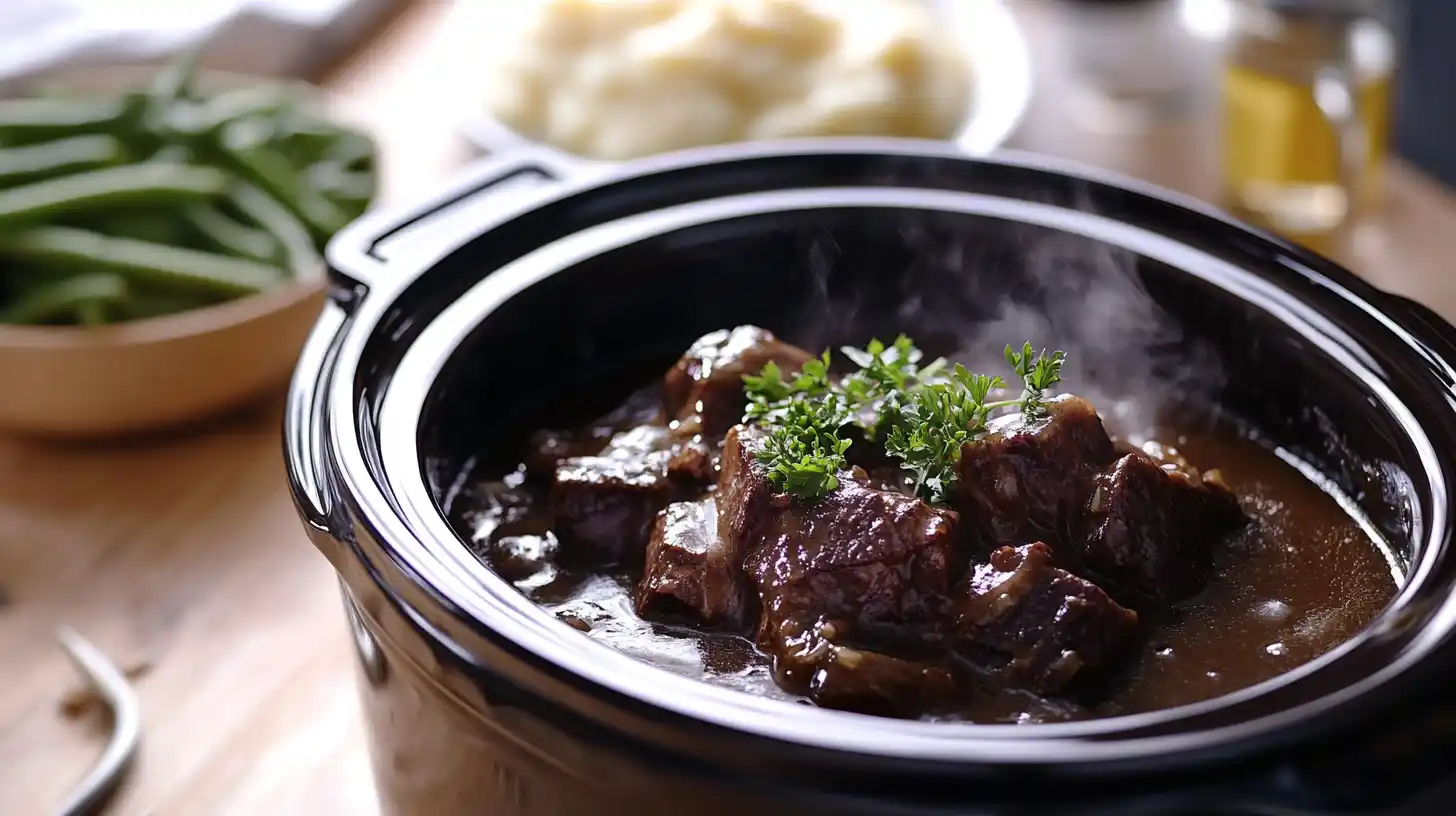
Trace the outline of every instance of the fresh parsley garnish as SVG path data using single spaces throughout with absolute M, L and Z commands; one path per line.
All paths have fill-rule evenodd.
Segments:
M 850 420 L 843 399 L 837 395 L 829 395 L 819 400 L 792 400 L 774 413 L 775 423 L 763 447 L 755 456 L 764 467 L 769 480 L 777 489 L 801 499 L 811 500 L 820 498 L 838 487 L 839 481 L 836 474 L 845 467 L 845 453 L 853 441 L 839 435 L 840 429 Z
M 1061 372 L 1066 356 L 1064 351 L 1054 351 L 1049 356 L 1045 349 L 1033 357 L 1033 348 L 1030 342 L 1026 342 L 1019 353 L 1009 344 L 1005 350 L 1006 361 L 1023 381 L 1024 389 L 1020 399 L 1022 412 L 1028 422 L 1034 421 L 1044 409 L 1046 391 L 1061 382 Z
M 1008 345 L 1004 356 L 1024 387 L 1019 399 L 990 401 L 991 394 L 1007 386 L 1003 378 L 975 373 L 956 363 L 947 375 L 943 358 L 921 367 L 922 352 L 903 334 L 890 347 L 874 339 L 863 349 L 844 347 L 841 352 L 859 368 L 836 382 L 829 374 L 832 358 L 827 350 L 788 380 L 777 365 L 769 362 L 759 374 L 743 376 L 749 402 L 744 421 L 757 423 L 770 432 L 764 446 L 755 456 L 776 488 L 803 500 L 817 500 L 837 488 L 851 440 L 842 434 L 846 426 L 859 424 L 868 440 L 883 440 L 887 454 L 899 459 L 914 478 L 915 492 L 933 503 L 945 503 L 964 444 L 985 435 L 989 418 L 1000 409 L 1016 407 L 1028 423 L 1045 414 L 1046 392 L 1060 382 L 1065 352 L 1036 352 L 1028 341 L 1019 351 Z
M 937 359 L 923 368 L 918 365 L 924 355 L 905 335 L 900 335 L 889 348 L 877 339 L 871 340 L 865 349 L 843 346 L 840 351 L 860 368 L 842 381 L 841 388 L 849 403 L 851 411 L 860 422 L 868 439 L 877 441 L 892 424 L 900 406 L 900 399 L 890 400 L 891 395 L 904 395 L 938 376 L 946 364 L 945 359 Z M 865 421 L 870 416 L 875 418 L 871 421 Z
M 744 375 L 745 390 L 749 401 L 744 421 L 762 423 L 782 413 L 785 408 L 797 399 L 822 398 L 834 389 L 829 373 L 831 359 L 830 354 L 826 349 L 820 358 L 808 360 L 792 379 L 785 380 L 779 366 L 770 360 L 758 375 Z
M 885 396 L 894 391 L 902 391 L 934 376 L 945 364 L 944 359 L 938 359 L 922 370 L 918 365 L 924 354 L 904 335 L 900 335 L 891 346 L 887 347 L 877 339 L 871 340 L 864 350 L 848 346 L 841 347 L 841 352 L 860 368 L 844 380 L 844 389 L 851 398 L 866 402 Z
M 997 404 L 986 402 L 990 392 L 1005 386 L 1001 378 L 972 373 L 960 364 L 955 364 L 949 381 L 928 384 L 907 394 L 908 399 L 898 407 L 897 417 L 885 440 L 886 453 L 901 460 L 905 469 L 915 476 L 915 493 L 934 503 L 945 503 L 948 485 L 956 479 L 956 468 L 964 444 L 985 432 L 986 419 Z

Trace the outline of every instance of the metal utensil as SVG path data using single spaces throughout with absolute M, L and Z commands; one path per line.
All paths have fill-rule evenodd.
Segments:
M 94 767 L 54 813 L 58 816 L 84 816 L 98 812 L 123 778 L 133 759 L 140 741 L 141 729 L 140 705 L 137 696 L 125 676 L 101 651 L 71 628 L 63 625 L 57 629 L 57 636 L 68 655 L 113 714 L 113 728 L 109 742 Z

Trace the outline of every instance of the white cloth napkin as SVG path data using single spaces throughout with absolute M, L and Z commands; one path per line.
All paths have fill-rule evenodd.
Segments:
M 337 48 L 349 45 L 395 0 L 0 0 L 0 82 L 14 81 L 70 65 L 155 60 L 193 42 L 208 41 L 206 61 L 209 66 L 236 71 L 281 76 L 304 74 L 337 54 Z

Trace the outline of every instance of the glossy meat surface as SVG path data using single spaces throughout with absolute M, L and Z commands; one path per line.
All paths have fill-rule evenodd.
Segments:
M 1036 541 L 1049 542 L 1060 559 L 1064 544 L 1077 541 L 1084 509 L 1096 475 L 1115 458 L 1114 446 L 1092 404 L 1076 396 L 1063 396 L 1049 402 L 1047 416 L 1028 424 L 1019 413 L 998 418 L 991 421 L 987 437 L 965 444 L 958 467 L 959 479 L 952 487 L 951 505 L 965 517 L 974 553 L 986 554 L 1002 546 L 1017 546 Z
M 766 613 L 812 614 L 855 621 L 860 627 L 898 627 L 929 623 L 936 617 L 951 581 L 956 515 L 950 511 L 932 508 L 920 499 L 872 488 L 847 473 L 838 489 L 816 503 L 799 503 L 777 495 L 766 501 L 761 517 L 746 519 L 750 541 L 744 569 L 763 597 Z
M 714 495 L 691 504 L 672 505 L 657 517 L 648 549 L 646 567 L 637 589 L 638 612 L 653 619 L 669 616 L 684 607 L 705 624 L 743 623 L 746 579 L 743 573 L 743 559 L 751 540 L 745 532 L 760 515 L 770 498 L 766 483 L 755 472 L 754 453 L 761 448 L 763 435 L 758 429 L 740 425 L 728 430 L 718 466 L 721 472 Z
M 708 438 L 720 438 L 742 418 L 746 404 L 742 379 L 745 374 L 757 374 L 770 362 L 777 364 L 787 378 L 812 357 L 808 352 L 779 340 L 770 332 L 754 326 L 741 326 L 733 329 L 713 332 L 695 342 L 665 377 L 663 387 L 663 408 L 666 415 Z
M 1212 570 L 1214 550 L 1247 521 L 1234 495 L 1221 483 L 1173 463 L 1160 465 L 1144 453 L 1134 453 L 1121 457 L 1111 468 L 1096 477 L 1088 504 L 1087 525 L 1080 558 L 1087 570 L 1145 607 L 1164 607 L 1194 594 L 1202 588 Z
M 718 509 L 716 500 L 710 496 L 696 501 L 672 503 L 656 516 L 646 553 L 646 565 L 635 596 L 637 613 L 647 619 L 686 618 L 692 622 L 711 627 L 742 625 L 745 602 L 740 557 L 718 534 Z
M 717 526 L 713 549 L 721 564 L 732 563 L 753 588 L 760 611 L 756 640 L 774 659 L 779 680 L 824 705 L 869 710 L 900 709 L 929 693 L 948 694 L 953 684 L 948 668 L 922 665 L 847 645 L 851 638 L 906 640 L 905 627 L 925 627 L 946 597 L 954 513 L 932 509 L 919 500 L 871 488 L 847 472 L 839 490 L 819 502 L 806 505 L 776 494 L 753 460 L 764 439 L 760 429 L 739 425 L 727 432 L 722 459 L 722 474 L 716 490 Z M 656 573 L 650 552 L 648 577 Z
M 655 514 L 676 498 L 689 494 L 712 477 L 708 452 L 697 443 L 681 441 L 664 427 L 645 425 L 615 435 L 598 455 L 565 459 L 556 468 L 551 497 L 556 536 L 560 541 L 563 557 L 600 566 L 641 562 Z
M 942 659 L 906 659 L 858 645 L 861 629 L 854 620 L 830 618 L 795 607 L 791 596 L 777 596 L 765 610 L 757 637 L 760 647 L 771 655 L 774 674 L 778 684 L 824 707 L 895 716 L 913 716 L 922 710 L 942 708 L 961 690 L 954 668 Z
M 967 577 L 956 601 L 954 625 L 958 650 L 998 684 L 1048 694 L 1062 693 L 1082 678 L 1107 671 L 1118 658 L 1130 652 L 1137 631 L 1138 615 L 1118 605 L 1098 586 L 1054 566 L 1051 548 L 1039 542 L 1015 548 L 1004 547 L 992 553 L 987 563 L 975 567 Z

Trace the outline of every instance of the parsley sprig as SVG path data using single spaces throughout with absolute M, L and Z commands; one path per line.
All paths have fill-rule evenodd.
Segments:
M 1054 351 L 1049 356 L 1045 349 L 1033 357 L 1033 346 L 1027 341 L 1019 352 L 1009 345 L 1005 348 L 1005 357 L 1008 363 L 1024 383 L 1024 389 L 1020 399 L 1022 412 L 1028 422 L 1034 422 L 1044 408 L 1046 391 L 1061 382 L 1061 371 L 1066 355 L 1064 351 Z
M 828 372 L 832 360 L 827 349 L 820 358 L 808 360 L 791 379 L 785 380 L 780 367 L 774 362 L 767 363 L 759 375 L 744 375 L 743 379 L 749 402 L 744 421 L 766 424 L 781 418 L 785 410 L 797 400 L 822 398 L 835 389 Z
M 904 335 L 900 335 L 889 348 L 877 339 L 872 340 L 864 350 L 848 346 L 841 347 L 841 352 L 860 369 L 843 380 L 843 390 L 850 399 L 864 405 L 898 391 L 902 392 L 937 376 L 947 362 L 939 358 L 922 369 L 918 365 L 924 354 Z
M 1007 387 L 1001 377 L 977 374 L 956 363 L 946 375 L 944 359 L 920 367 L 923 354 L 902 334 L 890 347 L 875 339 L 864 350 L 848 347 L 840 349 L 859 369 L 836 382 L 829 373 L 832 358 L 827 350 L 787 380 L 777 365 L 770 363 L 758 374 L 743 377 L 750 402 L 744 420 L 758 423 L 770 432 L 764 446 L 755 456 L 775 487 L 802 500 L 817 500 L 838 487 L 837 473 L 846 467 L 845 455 L 853 441 L 842 434 L 846 426 L 859 425 L 869 440 L 883 440 L 887 454 L 899 459 L 914 478 L 915 492 L 933 503 L 945 503 L 964 444 L 985 434 L 989 419 L 997 411 L 1015 406 L 1030 423 L 1045 413 L 1046 392 L 1060 382 L 1065 352 L 1035 352 L 1030 343 L 1005 349 L 1005 359 L 1022 382 L 1023 390 L 1017 399 L 990 401 L 991 394 Z
M 929 384 L 909 394 L 885 440 L 886 452 L 902 461 L 903 467 L 915 476 L 915 493 L 935 503 L 945 503 L 947 485 L 954 481 L 962 446 L 984 432 L 986 422 L 997 403 L 987 403 L 991 391 L 1005 387 L 1000 377 L 975 374 L 956 363 L 949 381 Z
M 838 488 L 839 482 L 836 474 L 845 467 L 845 453 L 853 441 L 839 435 L 840 429 L 851 420 L 843 399 L 837 395 L 829 395 L 820 401 L 792 400 L 775 414 L 776 423 L 756 457 L 765 468 L 769 482 L 781 491 L 802 499 L 816 499 Z

